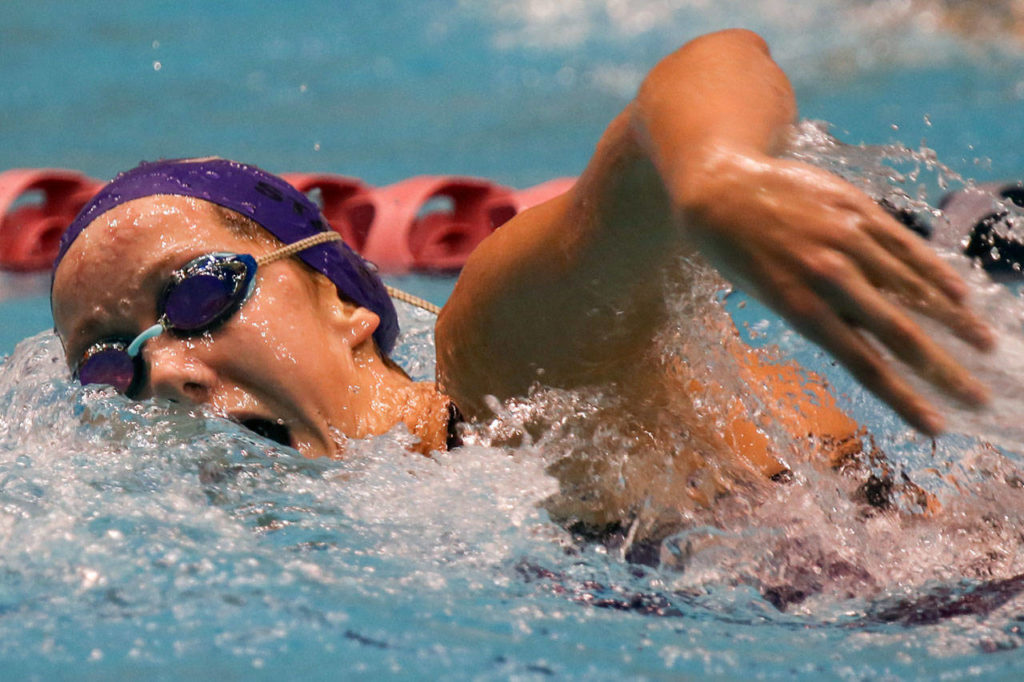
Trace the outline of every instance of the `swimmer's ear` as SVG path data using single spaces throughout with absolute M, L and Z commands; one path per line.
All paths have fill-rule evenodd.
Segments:
M 341 330 L 344 336 L 348 340 L 350 347 L 355 348 L 369 341 L 372 345 L 372 335 L 381 322 L 378 315 L 368 309 L 339 299 L 337 304 L 344 309 L 344 323 Z
M 370 310 L 339 298 L 335 286 L 325 277 L 318 277 L 316 281 L 321 310 L 329 324 L 334 328 L 341 338 L 345 339 L 350 347 L 355 348 L 372 339 L 373 334 L 381 322 L 378 315 Z

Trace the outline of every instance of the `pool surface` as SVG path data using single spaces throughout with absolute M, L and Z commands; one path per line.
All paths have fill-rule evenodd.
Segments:
M 752 344 L 771 344 L 828 376 L 844 407 L 876 434 L 876 442 L 909 477 L 944 501 L 940 518 L 868 512 L 812 467 L 796 467 L 796 480 L 749 509 L 725 504 L 664 543 L 659 567 L 628 562 L 615 547 L 583 542 L 549 520 L 540 503 L 558 487 L 544 469 L 564 448 L 596 448 L 570 427 L 515 448 L 494 446 L 484 428 L 467 434 L 467 447 L 430 459 L 406 454 L 404 432 L 350 443 L 344 461 L 307 460 L 209 414 L 161 403 L 136 403 L 70 383 L 49 322 L 46 275 L 0 275 L 0 617 L 0 677 L 12 679 L 623 679 L 902 680 L 1019 679 L 1024 673 L 1024 490 L 1020 328 L 1024 308 L 1013 286 L 993 284 L 947 249 L 946 256 L 969 277 L 978 309 L 997 319 L 1003 344 L 993 360 L 967 359 L 998 394 L 991 414 L 950 413 L 955 432 L 933 444 L 912 432 L 773 316 L 708 275 L 707 329 L 684 330 L 688 300 L 676 301 L 677 325 L 661 341 L 665 355 L 709 344 L 735 320 Z M 334 171 L 383 185 L 419 173 L 469 173 L 519 187 L 580 172 L 601 132 L 659 56 L 702 32 L 736 25 L 761 31 L 794 82 L 805 119 L 802 154 L 882 194 L 893 182 L 916 200 L 931 202 L 966 183 L 1024 176 L 1024 46 L 1003 33 L 967 38 L 945 29 L 927 4 L 885 0 L 546 2 L 542 0 L 434 1 L 383 3 L 271 2 L 89 3 L 51 0 L 5 6 L 0 31 L 0 167 L 67 167 L 104 179 L 142 159 L 220 154 L 278 171 Z M 514 429 L 534 416 L 569 425 L 592 418 L 587 396 L 549 392 L 502 412 L 500 428 Z M 418 378 L 433 377 L 432 318 L 402 306 L 403 336 L 397 358 Z M 393 282 L 441 303 L 453 279 L 412 275 Z M 877 145 L 826 151 L 819 136 L 827 129 L 849 143 Z M 939 224 L 938 245 L 956 244 L 957 236 Z M 603 432 L 603 447 L 615 451 L 621 435 Z

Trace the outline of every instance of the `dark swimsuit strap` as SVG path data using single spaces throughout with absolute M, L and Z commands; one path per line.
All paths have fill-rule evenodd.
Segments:
M 447 424 L 447 433 L 446 446 L 449 451 L 463 445 L 462 440 L 458 433 L 458 425 L 464 421 L 463 417 L 457 406 L 453 402 L 449 402 L 448 407 L 449 418 Z

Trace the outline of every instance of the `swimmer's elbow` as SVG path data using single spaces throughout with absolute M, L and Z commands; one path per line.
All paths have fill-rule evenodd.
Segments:
M 706 43 L 712 43 L 721 46 L 726 44 L 746 47 L 755 49 L 770 57 L 770 48 L 766 40 L 759 34 L 748 29 L 738 28 L 731 28 L 705 34 L 689 42 L 686 46 L 701 46 Z

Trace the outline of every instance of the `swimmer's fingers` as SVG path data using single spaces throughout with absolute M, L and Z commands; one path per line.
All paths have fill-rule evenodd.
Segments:
M 901 305 L 938 321 L 967 342 L 981 350 L 990 350 L 994 344 L 993 332 L 965 304 L 967 288 L 959 274 L 922 239 L 893 218 L 876 203 L 851 185 L 840 181 L 848 192 L 835 197 L 834 204 L 850 211 L 847 218 L 822 234 L 826 242 L 852 259 L 861 269 L 872 285 L 895 294 Z
M 812 317 L 790 318 L 796 328 L 809 339 L 826 349 L 866 388 L 891 407 L 913 427 L 928 435 L 937 436 L 944 429 L 944 420 L 931 404 L 922 397 L 887 363 L 882 355 L 868 342 L 857 328 L 831 310 L 824 302 Z
M 988 399 L 988 390 L 942 348 L 936 343 L 897 305 L 890 301 L 868 282 L 852 277 L 852 283 L 846 288 L 847 304 L 839 304 L 836 312 L 856 326 L 870 333 L 897 357 L 928 382 L 964 403 L 974 406 L 985 403 Z
M 832 207 L 840 219 L 831 221 L 820 235 L 824 241 L 855 258 L 866 270 L 874 264 L 884 264 L 872 267 L 873 282 L 880 285 L 891 284 L 888 277 L 895 273 L 901 286 L 892 288 L 899 293 L 920 295 L 929 287 L 951 302 L 960 303 L 966 298 L 967 287 L 960 275 L 947 263 L 940 258 L 928 243 L 894 218 L 873 200 L 849 182 L 821 171 L 814 179 L 820 186 L 820 191 L 812 194 L 823 205 Z M 916 275 L 913 279 L 907 277 L 907 271 Z M 904 267 L 893 267 L 897 263 L 902 263 Z
M 800 332 L 830 352 L 867 388 L 892 407 L 911 424 L 931 435 L 941 430 L 942 420 L 932 407 L 907 384 L 879 351 L 865 339 L 863 332 L 869 333 L 920 376 L 941 390 L 970 405 L 984 404 L 988 397 L 986 388 L 921 330 L 899 305 L 889 300 L 862 268 L 863 260 L 829 248 L 803 253 L 800 266 L 792 270 L 772 269 L 765 272 L 777 293 L 777 310 L 789 319 Z M 893 266 L 909 283 L 915 281 L 897 261 Z M 946 298 L 940 293 L 933 293 L 940 298 Z
M 994 338 L 990 329 L 961 301 L 949 297 L 947 291 L 939 289 L 940 284 L 933 279 L 927 280 L 921 275 L 919 270 L 897 257 L 889 250 L 876 243 L 866 246 L 861 252 L 860 265 L 868 279 L 873 285 L 889 290 L 895 294 L 900 304 L 939 322 L 954 332 L 957 336 L 981 350 L 990 350 L 994 344 Z M 949 274 L 960 279 L 950 267 Z M 936 258 L 939 263 L 948 268 L 946 264 Z M 939 274 L 940 278 L 945 281 L 944 275 Z
M 927 242 L 897 221 L 873 201 L 869 200 L 870 205 L 864 208 L 867 219 L 865 229 L 877 244 L 888 254 L 914 271 L 920 280 L 935 287 L 952 302 L 961 303 L 966 298 L 967 288 L 959 274 L 947 263 L 941 259 Z

